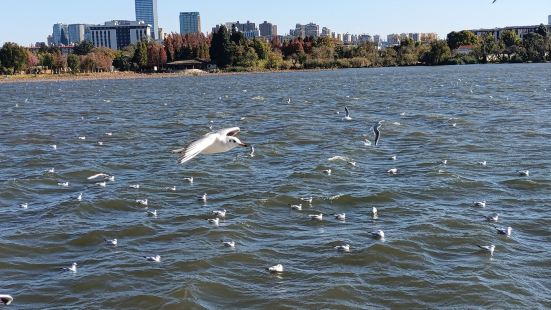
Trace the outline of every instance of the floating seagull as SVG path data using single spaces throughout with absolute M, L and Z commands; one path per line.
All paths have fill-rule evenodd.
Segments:
M 75 198 L 79 201 L 82 201 L 83 195 L 82 191 L 80 194 L 79 192 L 79 195 Z
M 53 150 L 57 150 L 57 145 L 53 144 L 51 145 L 50 145 Z
M 480 161 L 482 162 L 478 162 L 478 165 L 482 166 L 486 166 L 487 164 L 487 162 L 485 161 Z
M 24 209 L 27 209 L 28 207 L 28 203 L 21 203 L 19 206 Z
M 486 206 L 486 202 L 485 200 L 483 201 L 474 202 L 472 206 L 476 207 L 480 207 L 484 208 Z
M 171 191 L 176 191 L 176 186 L 171 186 L 173 187 L 167 187 L 164 189 Z
M 112 246 L 117 246 L 118 242 L 116 238 L 114 239 L 104 239 L 104 243 L 107 245 Z
M 219 225 L 219 218 L 213 218 L 215 219 L 210 219 L 206 220 L 208 221 L 208 223 L 216 225 Z
M 177 162 L 181 164 L 190 160 L 200 154 L 211 154 L 225 152 L 230 150 L 238 146 L 247 147 L 247 144 L 242 143 L 237 136 L 240 131 L 240 127 L 234 127 L 230 128 L 226 128 L 215 132 L 208 133 L 201 138 L 193 142 L 186 147 L 174 150 L 171 152 L 181 154 Z
M 345 117 L 342 119 L 348 121 L 352 120 L 352 118 L 350 116 L 348 108 L 345 105 Z
M 313 220 L 322 221 L 323 219 L 323 214 L 321 213 L 317 214 L 312 214 L 308 215 L 311 220 Z
M 70 267 L 66 267 L 60 268 L 64 271 L 77 272 L 77 263 L 75 262 L 73 262 Z
M 160 255 L 155 255 L 157 256 L 144 256 L 142 257 L 146 259 L 146 261 L 151 262 L 155 262 L 159 263 L 161 260 L 161 259 Z
M 494 214 L 486 216 L 483 216 L 484 220 L 488 222 L 498 222 L 499 214 L 497 213 Z
M 518 172 L 518 175 L 521 176 L 525 176 L 525 177 L 529 176 L 529 170 L 522 170 Z
M 51 168 L 46 171 L 49 173 L 55 173 L 55 168 Z
M 283 268 L 282 264 L 278 264 L 267 268 L 265 269 L 269 271 L 272 273 L 279 273 L 283 272 Z
M 375 123 L 372 129 L 375 135 L 374 143 L 376 147 L 378 144 L 378 142 L 380 138 L 380 131 L 379 129 L 381 125 L 382 121 L 378 121 L 380 122 Z
M 371 146 L 372 143 L 366 138 L 363 142 L 365 146 Z
M 146 214 L 149 216 L 153 217 L 157 217 L 157 211 L 155 208 L 153 211 L 149 210 L 148 209 Z
M 57 184 L 58 186 L 67 187 L 69 186 L 69 182 L 58 182 Z
M 136 202 L 137 203 L 141 205 L 147 206 L 148 204 L 148 199 L 137 199 Z
M 332 170 L 330 169 L 325 169 L 327 170 L 323 170 L 322 172 L 328 175 L 331 175 Z
M 337 220 L 341 221 L 345 221 L 346 219 L 346 214 L 344 213 L 340 213 L 342 214 L 336 214 L 334 215 Z
M 505 235 L 508 237 L 510 237 L 512 232 L 512 227 L 508 226 L 510 227 L 504 228 L 500 228 L 496 227 L 496 230 L 498 234 Z
M 389 158 L 392 160 L 396 160 L 397 156 L 395 155 L 394 155 Z
M 335 248 L 337 251 L 346 252 L 350 252 L 350 245 L 348 244 L 343 244 L 345 245 L 341 245 L 335 246 Z
M 10 305 L 12 303 L 13 299 L 14 298 L 10 295 L 4 294 L 0 294 L 0 301 L 5 305 Z
M 251 151 L 249 155 L 250 157 L 254 157 L 254 155 L 255 151 L 254 146 L 251 145 Z
M 287 103 L 290 104 L 291 102 L 291 98 L 288 98 L 288 99 Z
M 443 160 L 441 162 L 442 165 L 447 165 L 447 159 Z
M 106 132 L 105 135 L 110 136 L 114 135 L 113 134 L 112 132 Z
M 205 204 L 207 203 L 207 199 L 208 197 L 207 193 L 205 193 L 201 196 L 200 200 L 202 200 Z
M 138 184 L 132 184 L 128 186 L 131 188 L 138 189 L 140 188 L 140 185 Z
M 233 241 L 222 241 L 223 245 L 227 247 L 235 248 L 235 242 Z
M 106 187 L 106 182 L 105 181 L 96 183 L 95 184 L 101 187 Z
M 103 142 L 102 141 L 98 141 L 97 144 L 101 146 L 103 145 Z
M 312 204 L 313 198 L 314 197 L 303 197 L 305 198 L 300 198 L 301 200 L 310 203 L 308 204 Z
M 480 248 L 490 253 L 490 254 L 492 257 L 495 249 L 495 245 L 476 245 Z
M 374 219 L 378 218 L 378 211 L 376 207 L 372 207 L 372 216 Z
M 292 205 L 290 206 L 292 210 L 296 210 L 298 211 L 302 210 L 302 204 L 297 204 L 299 205 Z
M 190 184 L 193 183 L 194 179 L 193 177 L 186 177 L 188 178 L 184 178 L 184 180 L 187 180 Z
M 378 231 L 374 231 L 370 233 L 372 237 L 372 238 L 377 239 L 384 239 L 385 235 L 383 231 L 381 230 L 376 230 Z
M 218 210 L 212 211 L 212 214 L 217 217 L 224 218 L 225 218 L 226 214 L 226 209 L 222 209 L 224 210 Z
M 392 168 L 388 170 L 387 173 L 391 175 L 396 175 L 398 171 L 398 169 L 396 168 Z
M 86 137 L 84 136 L 79 136 L 78 139 L 82 140 L 86 140 Z
M 356 162 L 354 161 L 347 161 L 347 163 L 355 167 L 356 166 Z

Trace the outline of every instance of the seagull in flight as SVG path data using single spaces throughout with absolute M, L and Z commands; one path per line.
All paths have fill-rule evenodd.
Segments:
M 10 295 L 2 294 L 0 294 L 0 301 L 5 305 L 10 305 L 12 303 L 13 299 L 14 298 Z
M 375 135 L 374 143 L 376 147 L 380 138 L 380 131 L 379 129 L 382 123 L 382 121 L 378 121 L 380 122 L 375 123 L 372 129 Z
M 190 160 L 200 154 L 212 154 L 226 152 L 238 146 L 245 147 L 249 146 L 241 141 L 237 136 L 240 131 L 240 127 L 231 127 L 208 133 L 201 138 L 193 142 L 185 147 L 174 150 L 171 152 L 181 154 L 177 162 L 181 164 Z
M 349 111 L 346 105 L 345 108 L 345 118 L 344 116 L 343 120 L 349 121 L 353 119 L 350 117 Z

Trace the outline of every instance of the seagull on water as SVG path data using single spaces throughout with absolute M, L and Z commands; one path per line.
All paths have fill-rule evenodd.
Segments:
M 106 132 L 105 135 L 110 136 L 114 135 L 113 134 L 112 132 Z
M 398 171 L 398 169 L 396 168 L 392 168 L 388 170 L 387 173 L 391 175 L 396 175 Z
M 323 214 L 321 213 L 317 214 L 312 214 L 308 215 L 311 220 L 322 221 L 323 219 Z
M 282 264 L 279 264 L 266 268 L 266 270 L 272 273 L 279 273 L 283 272 L 283 268 Z
M 117 246 L 118 242 L 116 238 L 112 239 L 104 239 L 104 243 L 107 245 L 112 246 Z
M 212 211 L 212 214 L 217 217 L 221 218 L 225 218 L 226 214 L 226 209 L 222 209 L 224 210 L 216 210 Z
M 81 140 L 86 140 L 86 137 L 84 136 L 79 136 L 78 139 Z
M 115 177 L 105 173 L 98 173 L 91 176 L 87 177 L 88 180 L 93 180 L 98 178 L 102 178 L 106 180 L 113 181 L 115 180 Z
M 378 231 L 374 231 L 370 233 L 372 238 L 377 239 L 384 239 L 385 235 L 383 231 L 381 230 L 376 230 Z
M 193 142 L 186 147 L 174 150 L 171 152 L 181 154 L 177 162 L 181 164 L 190 160 L 200 154 L 214 154 L 229 151 L 238 146 L 247 147 L 248 145 L 240 141 L 237 136 L 240 131 L 240 127 L 232 127 L 219 130 L 219 131 L 208 133 L 201 138 Z
M 328 175 L 331 175 L 332 170 L 330 169 L 325 169 L 327 170 L 323 170 L 322 172 Z
M 0 301 L 5 305 L 10 305 L 12 303 L 13 299 L 14 298 L 10 295 L 4 294 L 0 294 Z
M 106 182 L 105 181 L 96 183 L 95 184 L 101 187 L 106 187 Z
M 443 160 L 441 162 L 442 165 L 447 165 L 447 159 Z
M 138 184 L 132 184 L 128 186 L 131 188 L 138 189 L 140 188 L 140 185 Z
M 343 120 L 349 121 L 353 119 L 350 117 L 349 111 L 346 105 L 345 108 L 345 118 L 344 116 Z
M 350 252 L 350 245 L 348 244 L 344 244 L 342 245 L 338 245 L 334 247 L 337 251 L 346 252 Z
M 47 170 L 47 173 L 55 173 L 55 168 L 51 168 Z
M 314 197 L 304 197 L 299 199 L 301 199 L 301 200 L 310 203 L 308 204 L 312 204 L 313 198 Z
M 490 253 L 490 254 L 492 257 L 495 249 L 495 245 L 491 244 L 493 245 L 476 245 L 480 248 Z
M 346 214 L 344 213 L 340 213 L 342 214 L 337 214 L 333 215 L 336 217 L 334 218 L 340 221 L 345 221 L 346 219 Z
M 155 255 L 157 256 L 144 256 L 142 257 L 146 259 L 146 261 L 151 262 L 157 262 L 157 263 L 161 262 L 161 256 L 159 255 Z
M 499 215 L 500 214 L 496 213 L 495 214 L 484 216 L 483 217 L 485 221 L 490 222 L 498 222 Z
M 137 199 L 136 202 L 137 203 L 141 205 L 147 206 L 148 204 L 148 199 Z
M 505 235 L 508 237 L 510 237 L 512 232 L 512 227 L 508 226 L 510 227 L 502 228 L 495 227 L 498 234 Z
M 98 141 L 97 144 L 101 146 L 103 145 L 103 142 L 102 141 Z
M 79 192 L 79 195 L 75 198 L 79 201 L 82 201 L 83 195 L 82 191 L 80 194 Z
M 58 186 L 67 187 L 69 186 L 69 182 L 58 182 L 57 184 Z
M 193 177 L 187 177 L 183 179 L 186 180 L 191 184 L 193 183 L 194 179 Z
M 75 262 L 73 262 L 70 267 L 64 267 L 60 269 L 64 271 L 77 272 L 77 263 Z
M 26 209 L 28 208 L 28 203 L 22 203 L 19 205 L 21 207 L 19 208 Z
M 54 150 L 57 150 L 57 145 L 53 144 L 49 146 Z
M 392 160 L 396 160 L 397 156 L 395 155 L 394 155 L 389 158 Z
M 169 191 L 176 191 L 176 186 L 171 186 L 173 187 L 166 187 L 165 189 Z
M 249 155 L 250 157 L 254 157 L 255 155 L 254 156 L 255 150 L 253 145 L 251 145 L 251 151 Z
M 375 219 L 379 218 L 378 217 L 378 211 L 376 207 L 372 207 L 372 217 Z
M 292 210 L 294 210 L 301 211 L 302 209 L 302 204 L 297 204 L 299 205 L 292 205 L 290 206 Z
M 153 211 L 149 210 L 147 210 L 146 214 L 148 215 L 146 216 L 157 217 L 157 211 L 155 208 Z
M 219 225 L 219 218 L 217 217 L 215 218 L 206 220 L 208 221 L 208 223 L 216 225 Z
M 484 208 L 486 205 L 486 201 L 484 200 L 485 201 L 481 201 L 475 202 L 471 205 L 475 207 L 480 207 Z
M 379 129 L 382 123 L 382 121 L 378 121 L 380 122 L 375 123 L 372 129 L 375 135 L 374 143 L 376 147 L 378 144 L 378 142 L 380 138 L 380 131 Z
M 530 173 L 529 170 L 522 170 L 518 172 L 519 177 L 520 176 L 524 176 L 525 177 L 529 176 Z
M 480 161 L 482 162 L 478 162 L 478 165 L 482 166 L 486 166 L 487 164 L 487 162 L 485 161 Z
M 235 248 L 235 242 L 233 241 L 222 241 L 223 245 L 227 247 L 234 248 Z
M 208 197 L 207 193 L 205 193 L 200 197 L 200 201 L 201 199 L 205 204 L 207 203 L 207 199 Z

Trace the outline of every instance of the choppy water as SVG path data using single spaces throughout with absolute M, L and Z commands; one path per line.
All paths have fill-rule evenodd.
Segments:
M 14 295 L 13 309 L 66 309 L 305 308 L 547 308 L 551 307 L 551 121 L 551 64 L 394 68 L 161 79 L 0 84 L 0 292 Z M 247 150 L 239 149 L 223 154 L 199 157 L 180 167 L 170 151 L 208 132 L 210 124 L 215 129 L 239 125 L 242 139 L 256 147 L 255 157 L 249 157 Z M 500 213 L 500 226 L 513 226 L 512 237 L 498 236 L 492 225 L 482 221 L 483 214 Z M 364 145 L 365 134 L 372 141 L 371 124 L 384 119 L 379 147 Z M 103 189 L 85 178 L 100 171 L 117 176 Z M 212 210 L 227 208 L 228 216 L 217 226 L 206 223 Z M 290 211 L 289 205 L 302 202 L 297 198 L 314 196 L 311 207 L 303 202 L 303 212 Z M 158 209 L 158 218 L 149 217 L 135 199 L 149 199 L 149 209 Z M 493 258 L 477 249 L 476 244 L 491 244 L 497 246 Z M 280 262 L 286 271 L 273 276 L 263 269 Z M 307 215 L 317 211 L 325 213 L 324 222 L 311 222 Z M 384 229 L 385 241 L 370 239 L 369 231 Z M 161 254 L 162 263 L 147 263 L 141 256 Z M 58 270 L 76 261 L 80 266 L 76 274 Z M 351 253 L 337 253 L 335 245 L 350 243 Z M 344 105 L 350 108 L 353 121 L 341 121 Z M 104 246 L 103 238 L 118 238 L 118 247 Z M 336 221 L 331 214 L 346 212 L 347 222 Z M 487 200 L 485 209 L 471 207 L 472 201 Z M 236 249 L 225 248 L 220 240 L 235 240 Z M 328 161 L 333 156 L 345 156 L 357 166 L 338 160 Z M 370 214 L 372 206 L 379 208 L 379 218 L 374 220 Z M 207 205 L 196 199 L 206 191 L 209 197 Z M 530 177 L 519 177 L 516 171 L 530 169 Z M 397 176 L 388 176 L 387 169 L 398 167 Z M 82 191 L 82 203 L 73 198 Z M 140 184 L 140 189 L 129 188 L 129 184 Z M 193 185 L 183 178 L 194 176 Z M 56 185 L 68 180 L 68 188 Z M 28 203 L 28 209 L 19 208 L 20 203 Z M 321 172 L 331 168 L 330 177 Z M 487 167 L 476 164 L 486 159 Z M 176 185 L 176 192 L 164 189 Z

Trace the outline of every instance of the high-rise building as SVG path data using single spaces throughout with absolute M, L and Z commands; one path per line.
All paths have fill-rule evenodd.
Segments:
M 323 27 L 321 32 L 321 36 L 324 37 L 331 37 L 331 30 L 329 28 L 325 27 Z
M 102 25 L 96 25 L 90 26 L 91 40 L 95 47 L 105 47 L 120 50 L 129 45 L 144 40 L 149 40 L 151 37 L 151 26 L 141 21 L 136 21 L 114 20 L 115 21 L 106 22 Z
M 83 24 L 69 24 L 67 28 L 68 28 L 68 42 L 73 44 L 78 43 L 85 40 L 90 39 L 89 34 L 89 25 Z
M 68 26 L 65 24 L 61 23 L 57 23 L 53 25 L 53 31 L 52 33 L 53 41 L 52 41 L 54 45 L 66 45 L 69 43 L 68 36 Z
M 190 33 L 201 33 L 201 21 L 199 12 L 180 12 L 179 18 L 180 24 L 180 34 L 183 35 Z
M 158 33 L 158 25 L 157 4 L 157 0 L 135 0 L 135 5 L 136 21 L 143 21 L 151 26 L 151 33 L 153 39 L 157 39 Z
M 276 36 L 277 36 L 277 26 L 267 22 L 268 21 L 264 21 L 261 25 L 260 23 L 259 26 L 260 36 L 267 38 L 272 38 Z
M 551 15 L 548 15 L 548 25 L 551 25 Z

